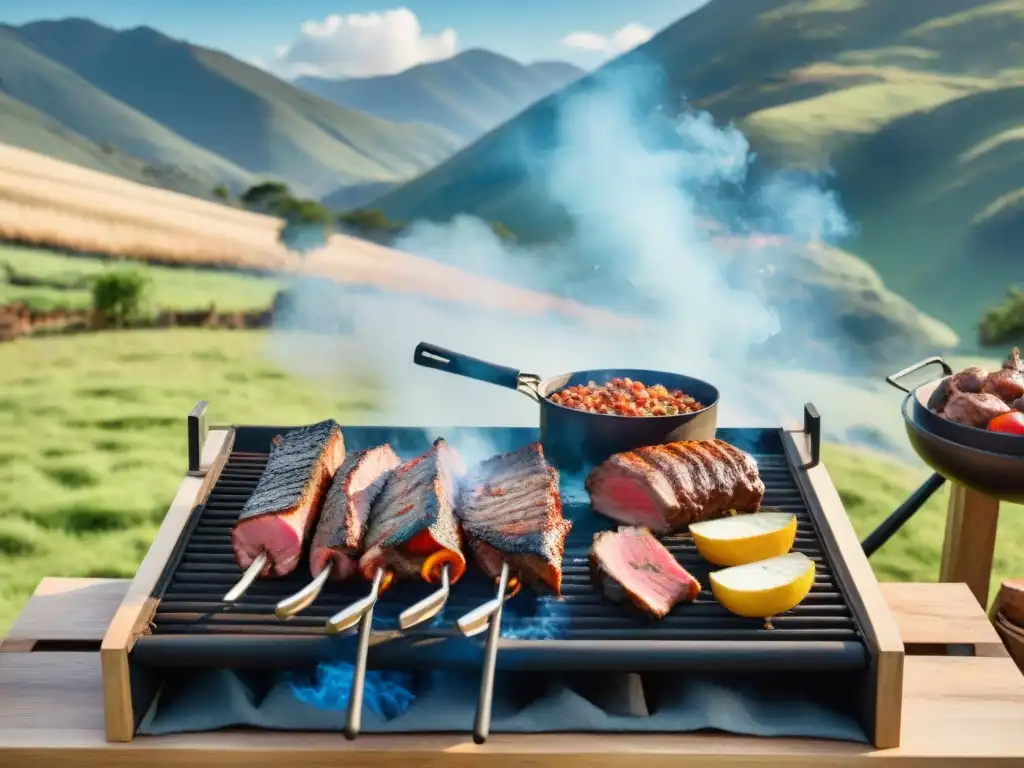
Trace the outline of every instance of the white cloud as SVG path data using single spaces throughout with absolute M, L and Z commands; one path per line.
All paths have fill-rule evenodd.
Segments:
M 326 77 L 362 77 L 396 73 L 421 63 L 449 58 L 457 52 L 457 39 L 454 29 L 446 29 L 435 35 L 424 34 L 417 16 L 406 7 L 362 14 L 332 14 L 321 20 L 309 20 L 302 24 L 300 35 L 292 44 L 277 47 L 271 68 L 286 76 L 311 75 Z
M 585 51 L 601 53 L 612 56 L 620 54 L 632 49 L 650 40 L 654 33 L 649 28 L 637 23 L 629 23 L 608 36 L 588 31 L 580 31 L 572 33 L 563 38 L 561 42 L 565 46 Z

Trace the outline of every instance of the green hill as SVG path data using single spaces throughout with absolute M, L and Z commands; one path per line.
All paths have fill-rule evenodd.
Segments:
M 442 61 L 423 64 L 394 75 L 336 80 L 302 76 L 294 82 L 298 87 L 342 106 L 360 110 L 400 123 L 419 122 L 441 126 L 466 141 L 470 141 L 512 117 L 535 101 L 567 85 L 583 75 L 584 71 L 569 64 L 546 62 L 528 66 L 489 51 L 473 49 Z
M 67 68 L 47 58 L 23 43 L 8 31 L 0 28 L 0 72 L 5 100 L 4 116 L 0 126 L 0 139 L 22 147 L 30 140 L 36 145 L 28 148 L 49 153 L 47 145 L 57 133 L 57 124 L 91 142 L 101 143 L 153 166 L 172 166 L 189 175 L 207 181 L 210 186 L 219 181 L 241 188 L 250 181 L 250 175 L 236 165 L 190 142 L 159 123 L 105 93 Z M 27 134 L 26 123 L 46 126 L 45 135 L 33 138 Z M 40 120 L 40 112 L 50 117 L 50 121 Z M 23 108 L 16 107 L 11 100 L 22 102 Z
M 84 20 L 70 19 L 34 23 L 6 30 L 38 54 L 37 68 L 46 63 L 74 73 L 92 89 L 79 97 L 84 106 L 100 101 L 100 94 L 179 137 L 251 173 L 281 178 L 310 194 L 322 195 L 344 184 L 409 178 L 453 152 L 459 141 L 435 126 L 396 124 L 324 101 L 226 54 L 174 40 L 146 27 L 117 32 Z M 72 129 L 87 134 L 73 122 L 54 115 L 52 104 L 39 107 Z M 96 117 L 102 125 L 119 121 Z
M 1011 252 L 1020 235 L 1024 210 L 1020 163 L 1024 125 L 1019 108 L 1019 86 L 1024 84 L 1024 0 L 714 0 L 660 33 L 647 44 L 605 67 L 609 72 L 649 60 L 665 71 L 666 86 L 648 103 L 674 109 L 682 95 L 696 108 L 708 110 L 721 123 L 736 121 L 748 137 L 763 170 L 792 167 L 835 170 L 832 182 L 859 229 L 858 236 L 843 245 L 874 266 L 886 284 L 920 306 L 946 318 L 969 347 L 982 309 L 1001 300 L 1008 284 L 1024 283 L 1024 261 Z M 530 174 L 521 149 L 554 146 L 560 105 L 596 83 L 590 76 L 539 103 L 436 168 L 374 202 L 392 218 L 446 220 L 462 212 L 506 223 L 522 240 L 545 239 L 565 234 L 569 222 Z

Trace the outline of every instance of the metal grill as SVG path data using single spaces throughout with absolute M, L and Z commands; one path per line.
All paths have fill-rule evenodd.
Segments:
M 755 455 L 766 490 L 764 506 L 795 513 L 799 524 L 794 548 L 817 563 L 816 581 L 808 598 L 792 611 L 772 619 L 771 623 L 731 616 L 710 596 L 707 565 L 685 533 L 662 538 L 668 548 L 705 588 L 695 604 L 680 606 L 664 620 L 654 621 L 606 600 L 592 585 L 586 558 L 594 532 L 614 525 L 591 511 L 579 477 L 562 477 L 565 515 L 575 522 L 564 554 L 563 600 L 533 596 L 525 589 L 505 605 L 498 664 L 507 668 L 631 668 L 684 667 L 860 669 L 868 659 L 858 626 L 784 451 L 779 429 L 722 429 L 718 436 Z M 347 654 L 346 639 L 326 635 L 325 619 L 366 594 L 367 585 L 358 578 L 341 585 L 329 584 L 316 602 L 302 614 L 285 622 L 274 617 L 274 605 L 309 582 L 308 564 L 304 562 L 287 578 L 258 580 L 239 602 L 227 608 L 220 599 L 240 575 L 229 541 L 232 527 L 265 466 L 271 438 L 289 428 L 237 427 L 233 451 L 204 505 L 197 508 L 158 588 L 159 605 L 148 634 L 140 638 L 135 650 L 137 661 L 165 666 L 288 666 Z M 454 619 L 493 597 L 494 584 L 472 566 L 454 587 L 444 613 L 430 624 L 402 633 L 397 630 L 398 613 L 426 595 L 432 588 L 418 582 L 400 582 L 382 595 L 376 607 L 371 664 L 385 666 L 479 665 L 481 643 L 463 638 L 453 626 Z M 418 454 L 441 434 L 470 461 L 538 439 L 537 430 L 512 428 L 444 429 L 348 427 L 343 429 L 347 449 L 353 450 L 389 442 L 404 460 Z

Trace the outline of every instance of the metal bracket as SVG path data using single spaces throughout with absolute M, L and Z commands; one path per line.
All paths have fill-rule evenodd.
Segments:
M 206 471 L 202 466 L 202 452 L 209 431 L 206 412 L 208 401 L 200 401 L 194 407 L 187 417 L 188 457 L 188 475 L 194 477 L 205 477 Z
M 810 445 L 810 461 L 803 465 L 802 469 L 807 470 L 818 466 L 820 462 L 821 444 L 821 418 L 819 413 L 813 403 L 807 402 L 804 407 L 804 426 L 803 431 L 809 437 Z
M 862 548 L 866 556 L 870 557 L 901 529 L 942 486 L 945 482 L 945 478 L 937 474 L 933 474 L 917 489 L 888 517 L 862 541 Z

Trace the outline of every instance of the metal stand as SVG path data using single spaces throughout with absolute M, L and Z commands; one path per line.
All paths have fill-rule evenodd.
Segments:
M 915 491 L 885 520 L 861 542 L 865 554 L 869 557 L 885 544 L 945 483 L 945 478 L 937 474 L 933 474 Z

